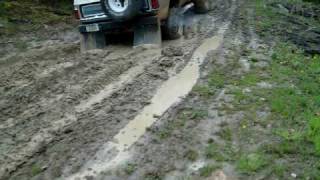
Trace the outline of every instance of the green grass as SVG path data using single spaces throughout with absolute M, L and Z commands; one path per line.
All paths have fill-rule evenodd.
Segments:
M 232 141 L 232 130 L 228 127 L 222 127 L 222 129 L 217 133 L 221 139 L 225 140 L 226 141 Z
M 227 79 L 226 81 L 226 76 L 225 74 L 221 74 L 218 72 L 213 71 L 209 76 L 208 79 L 208 85 L 211 87 L 215 87 L 219 89 L 224 87 L 226 83 Z
M 205 149 L 205 157 L 208 159 L 212 159 L 219 162 L 228 161 L 233 161 L 236 159 L 237 155 L 237 153 L 233 146 L 229 143 L 224 144 L 220 144 L 212 142 L 210 142 Z
M 320 154 L 320 117 L 316 117 L 312 118 L 309 122 L 308 135 L 312 142 L 314 143 L 316 152 L 319 156 Z
M 271 45 L 272 53 L 270 57 L 270 49 L 266 48 L 261 57 L 266 57 L 270 62 L 268 67 L 252 66 L 250 71 L 240 76 L 234 75 L 230 72 L 238 69 L 238 54 L 228 56 L 231 60 L 236 59 L 231 68 L 227 66 L 214 67 L 208 76 L 208 84 L 195 87 L 192 91 L 202 97 L 207 98 L 213 96 L 217 89 L 225 88 L 234 97 L 233 106 L 228 113 L 241 112 L 242 118 L 237 121 L 236 128 L 222 127 L 217 134 L 220 138 L 218 143 L 212 140 L 208 144 L 204 150 L 204 154 L 207 159 L 222 163 L 226 162 L 234 165 L 243 176 L 255 177 L 263 173 L 270 173 L 271 178 L 283 179 L 289 177 L 292 172 L 297 173 L 300 179 L 320 179 L 320 132 L 320 56 L 310 56 L 290 42 L 285 42 L 284 33 L 290 32 L 294 26 L 288 21 L 291 17 L 311 27 L 320 27 L 320 23 L 302 16 L 293 14 L 284 15 L 271 3 L 293 3 L 297 6 L 306 7 L 311 6 L 300 0 L 272 0 L 268 1 L 254 0 L 246 6 L 255 10 L 252 21 L 246 22 L 254 26 L 259 36 L 269 42 L 271 38 L 275 43 Z M 203 176 L 209 176 L 215 170 L 209 166 L 202 169 Z M 253 57 L 252 54 L 263 53 L 256 50 L 250 50 L 244 47 L 246 56 Z M 272 84 L 272 88 L 261 88 L 256 84 L 263 81 Z M 256 63 L 260 61 L 259 56 L 254 56 L 249 62 Z M 266 116 L 261 117 L 261 112 L 266 112 Z M 245 92 L 245 88 L 250 88 L 251 91 Z M 240 145 L 235 148 L 234 144 Z M 245 9 L 243 13 L 248 13 Z M 221 110 L 226 111 L 226 108 Z
M 126 166 L 124 168 L 124 172 L 128 175 L 130 175 L 135 172 L 136 168 L 137 168 L 135 164 L 126 164 Z
M 42 169 L 39 165 L 35 164 L 31 167 L 31 175 L 34 176 L 35 176 L 41 173 L 42 171 Z
M 216 164 L 211 164 L 207 165 L 199 169 L 200 176 L 204 177 L 208 177 L 212 175 L 213 172 L 222 167 L 220 166 L 222 165 Z
M 316 56 L 312 57 L 303 55 L 303 52 L 287 44 L 285 45 L 281 45 L 277 48 L 273 57 L 274 62 L 272 67 L 276 70 L 273 71 L 274 77 L 279 77 L 273 81 L 275 81 L 286 86 L 274 89 L 272 93 L 271 108 L 274 113 L 277 114 L 279 119 L 283 119 L 281 124 L 285 127 L 281 132 L 277 132 L 279 136 L 286 140 L 301 140 L 305 134 L 309 134 L 310 139 L 314 144 L 316 150 L 320 153 L 320 142 L 319 127 L 320 125 L 318 113 L 320 109 L 319 97 L 320 91 L 320 80 L 318 76 L 320 73 L 320 56 Z M 282 81 L 287 81 L 291 81 L 291 85 Z M 292 131 L 292 129 L 297 129 L 296 131 Z
M 275 163 L 274 165 L 273 163 L 272 171 L 277 177 L 284 178 L 285 176 L 286 170 L 287 172 L 287 166 L 283 163 Z
M 206 98 L 210 97 L 214 95 L 214 91 L 207 86 L 196 86 L 193 88 L 193 92 L 197 94 L 202 97 Z
M 199 155 L 197 151 L 193 150 L 188 150 L 184 156 L 185 157 L 189 160 L 192 161 L 196 161 L 198 159 Z
M 13 35 L 19 32 L 30 32 L 35 31 L 43 27 L 44 24 L 48 25 L 60 23 L 65 22 L 70 19 L 72 12 L 72 3 L 70 2 L 64 1 L 58 4 L 54 7 L 34 2 L 29 0 L 23 1 L 11 1 L 5 0 L 0 2 L 0 23 L 4 25 L 5 28 L 0 29 L 0 35 Z
M 199 121 L 207 117 L 208 116 L 208 112 L 207 110 L 191 108 L 192 109 L 188 108 L 189 109 L 185 109 L 178 113 L 177 117 L 173 121 L 169 121 L 169 122 L 165 124 L 157 131 L 156 130 L 156 134 L 161 140 L 169 138 L 172 134 L 173 131 L 179 129 L 183 128 L 186 125 L 187 121 Z
M 237 167 L 241 172 L 245 173 L 249 173 L 256 172 L 261 169 L 268 164 L 267 158 L 266 158 L 264 154 L 260 153 L 253 153 L 246 155 L 242 155 L 237 163 Z

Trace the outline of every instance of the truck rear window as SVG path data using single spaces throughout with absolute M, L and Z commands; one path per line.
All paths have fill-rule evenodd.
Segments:
M 89 17 L 95 16 L 97 15 L 101 15 L 105 14 L 100 3 L 97 3 L 93 4 L 85 5 L 81 7 L 82 15 L 84 18 Z

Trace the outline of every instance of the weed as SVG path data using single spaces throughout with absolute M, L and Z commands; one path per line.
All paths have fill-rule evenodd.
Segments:
M 171 136 L 171 134 L 173 130 L 174 129 L 168 126 L 167 126 L 163 128 L 162 127 L 159 131 L 158 130 L 156 134 L 158 135 L 160 139 L 165 139 Z
M 255 86 L 259 81 L 259 77 L 254 73 L 250 73 L 248 74 L 247 74 L 238 82 L 240 86 L 245 86 L 243 87 L 251 86 Z
M 285 166 L 283 163 L 275 163 L 272 168 L 272 172 L 279 177 L 282 178 L 285 176 L 285 173 L 287 170 L 286 164 Z
M 319 117 L 316 117 L 312 118 L 309 122 L 309 124 L 308 135 L 312 142 L 314 143 L 316 152 L 320 155 L 320 119 Z
M 277 135 L 283 138 L 284 140 L 289 141 L 299 141 L 303 139 L 304 134 L 302 132 L 296 131 L 292 129 L 291 130 L 283 129 L 277 129 L 275 133 Z
M 159 172 L 153 171 L 155 172 L 147 172 L 149 173 L 145 174 L 144 179 L 147 180 L 162 180 L 163 179 L 163 175 Z
M 237 164 L 237 168 L 242 172 L 246 173 L 250 173 L 255 172 L 259 170 L 268 164 L 268 162 L 264 154 L 258 153 L 251 153 L 253 154 L 243 155 L 241 156 Z
M 134 164 L 128 164 L 124 167 L 124 171 L 127 175 L 131 175 L 136 169 L 136 165 Z
M 207 98 L 212 96 L 213 94 L 214 96 L 214 92 L 207 86 L 196 86 L 193 88 L 193 92 L 197 93 L 198 94 L 202 97 Z
M 200 175 L 200 176 L 204 177 L 208 177 L 216 170 L 222 167 L 220 166 L 222 165 L 216 164 L 209 164 L 211 165 L 207 165 L 199 169 Z
M 234 148 L 233 148 L 231 144 L 222 145 L 215 143 L 209 143 L 205 150 L 205 154 L 206 158 L 211 159 L 215 159 L 213 160 L 221 162 L 224 161 L 230 161 L 234 160 L 236 156 L 236 152 Z
M 159 136 L 160 139 L 165 139 L 171 136 L 172 132 L 177 129 L 180 129 L 185 126 L 186 122 L 189 120 L 200 120 L 204 118 L 208 115 L 208 112 L 206 110 L 196 109 L 186 109 L 180 112 L 179 113 L 177 119 L 167 122 L 169 123 L 164 124 L 162 128 L 157 131 L 156 130 L 156 135 Z
M 225 86 L 226 82 L 226 76 L 222 74 L 215 72 L 213 72 L 209 75 L 208 80 L 209 87 L 215 87 L 219 89 L 223 88 Z
M 35 164 L 31 167 L 31 175 L 34 176 L 35 176 L 42 172 L 42 169 L 39 165 Z
M 185 110 L 181 113 L 180 113 L 178 118 L 181 119 L 198 120 L 202 119 L 208 116 L 208 112 L 207 110 L 197 109 L 188 109 L 186 110 Z
M 185 156 L 188 160 L 193 161 L 197 160 L 197 159 L 199 155 L 197 151 L 193 150 L 188 150 L 185 155 Z
M 226 128 L 223 128 L 218 132 L 219 138 L 220 136 L 223 140 L 230 141 L 232 140 L 232 130 L 228 127 L 224 127 Z
M 235 103 L 240 103 L 241 102 L 247 98 L 247 94 L 246 96 L 241 89 L 234 89 L 232 92 L 233 96 L 234 94 L 234 100 L 237 102 Z

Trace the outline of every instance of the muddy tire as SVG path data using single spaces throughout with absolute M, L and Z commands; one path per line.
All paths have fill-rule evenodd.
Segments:
M 106 44 L 105 37 L 103 32 L 85 33 L 81 32 L 83 33 L 80 33 L 80 40 L 81 52 L 84 52 L 88 50 L 96 49 L 100 49 L 104 48 Z
M 194 0 L 195 8 L 195 12 L 199 14 L 203 14 L 208 12 L 210 8 L 210 5 L 209 0 Z
M 169 16 L 165 24 L 163 25 L 162 30 L 163 35 L 165 39 L 173 40 L 176 39 L 181 38 L 179 37 L 183 36 L 183 15 L 180 10 L 179 8 L 171 8 L 169 14 Z
M 143 1 L 139 0 L 123 0 L 122 2 L 119 0 L 101 0 L 102 7 L 106 14 L 110 16 L 115 21 L 123 21 L 131 19 L 137 15 L 138 15 L 139 12 L 142 6 Z

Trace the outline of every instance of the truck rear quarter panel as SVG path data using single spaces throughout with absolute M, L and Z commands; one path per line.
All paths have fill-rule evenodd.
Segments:
M 158 15 L 158 17 L 162 20 L 166 19 L 169 15 L 170 4 L 174 4 L 178 6 L 179 7 L 180 7 L 189 2 L 191 2 L 191 0 L 159 0 L 160 8 Z

